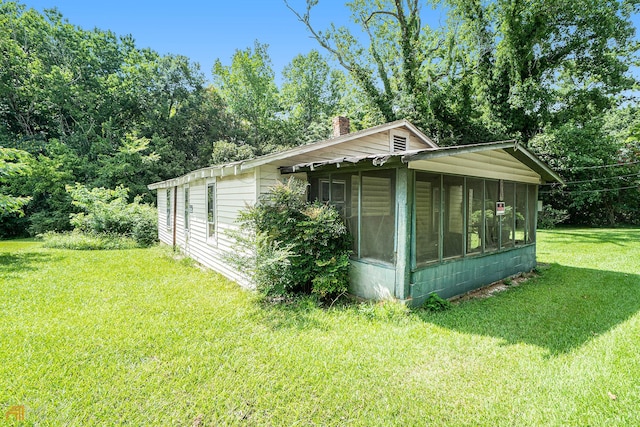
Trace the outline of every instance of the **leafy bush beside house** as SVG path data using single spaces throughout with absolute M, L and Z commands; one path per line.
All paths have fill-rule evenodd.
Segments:
M 231 233 L 243 249 L 237 253 L 229 256 L 229 260 L 241 270 L 247 272 L 258 289 L 267 295 L 281 295 L 303 293 L 311 293 L 323 298 L 333 297 L 346 292 L 348 285 L 349 258 L 351 243 L 346 227 L 338 212 L 333 206 L 305 201 L 306 183 L 292 178 L 285 184 L 278 184 L 255 205 L 248 208 L 241 212 L 238 220 L 241 231 Z
M 157 239 L 157 209 L 152 206 L 142 202 L 142 196 L 136 196 L 131 204 L 127 202 L 129 190 L 123 186 L 119 186 L 114 189 L 96 188 L 90 189 L 76 182 L 75 186 L 67 186 L 66 190 L 72 196 L 72 204 L 82 212 L 71 214 L 71 223 L 75 231 L 65 239 L 65 247 L 71 247 L 76 246 L 80 249 L 87 248 L 85 244 L 80 244 L 83 236 L 92 236 L 96 238 L 91 240 L 91 249 L 121 247 L 125 240 L 131 239 L 139 246 L 146 247 L 152 245 Z M 59 239 L 54 239 L 55 234 L 49 234 L 44 236 L 54 247 Z M 101 243 L 111 240 L 123 240 L 114 246 L 113 242 L 106 244 Z

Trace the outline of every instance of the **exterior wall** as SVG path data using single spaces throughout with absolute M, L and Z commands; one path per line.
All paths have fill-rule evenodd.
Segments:
M 256 200 L 256 176 L 254 172 L 240 175 L 196 180 L 188 184 L 192 209 L 189 215 L 189 230 L 184 229 L 184 193 L 185 185 L 178 186 L 178 192 L 176 242 L 185 255 L 239 283 L 245 287 L 249 285 L 246 278 L 229 266 L 224 259 L 224 254 L 237 250 L 235 243 L 226 233 L 229 229 L 238 229 L 235 220 L 239 212 L 248 204 L 254 204 Z M 211 182 L 216 182 L 216 232 L 214 238 L 207 238 L 207 184 Z M 165 216 L 159 210 L 159 221 L 163 220 Z M 171 244 L 171 236 L 169 240 L 161 239 L 166 243 Z
M 250 287 L 247 278 L 231 267 L 224 259 L 224 254 L 236 251 L 235 241 L 227 235 L 228 230 L 237 230 L 235 222 L 239 212 L 247 206 L 255 204 L 259 196 L 268 192 L 281 178 L 278 168 L 272 165 L 266 165 L 244 174 L 191 180 L 188 184 L 177 186 L 176 233 L 176 244 L 184 254 L 192 258 L 203 265 L 216 271 L 246 287 Z M 171 215 L 173 215 L 173 192 L 175 187 L 158 189 L 158 234 L 161 242 L 172 246 L 173 240 L 173 229 L 167 226 L 166 205 L 167 192 L 171 193 Z M 216 182 L 216 229 L 215 238 L 208 238 L 207 205 L 207 185 L 212 182 Z M 185 230 L 184 220 L 185 210 L 185 188 L 189 188 L 189 203 L 192 207 L 189 217 L 189 229 Z M 306 173 L 299 173 L 296 177 L 306 180 Z
M 173 214 L 173 188 L 169 188 L 165 189 L 159 189 L 157 196 L 158 222 L 158 236 L 160 241 L 167 244 L 172 245 L 172 228 L 167 226 L 167 219 L 166 212 L 167 206 L 166 201 L 167 193 L 169 193 L 171 197 L 171 203 L 170 207 Z
M 351 259 L 350 272 L 350 282 L 349 291 L 353 294 L 367 299 L 380 300 L 395 298 L 395 282 L 396 270 L 394 266 L 386 266 L 379 264 L 373 264 Z
M 533 244 L 525 246 L 484 255 L 471 256 L 417 269 L 411 273 L 409 303 L 416 306 L 422 304 L 431 293 L 437 293 L 440 297 L 447 298 L 468 292 L 515 274 L 532 270 L 536 265 L 536 246 Z

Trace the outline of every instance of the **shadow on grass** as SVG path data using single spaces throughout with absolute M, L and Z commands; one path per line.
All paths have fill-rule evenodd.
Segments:
M 542 275 L 520 286 L 487 299 L 466 301 L 445 312 L 439 313 L 418 312 L 418 316 L 429 323 L 460 332 L 500 338 L 508 344 L 526 343 L 547 349 L 550 356 L 568 352 L 585 344 L 599 335 L 606 333 L 640 311 L 640 275 L 599 270 L 576 268 L 553 264 Z
M 52 256 L 48 253 L 34 252 L 21 252 L 17 253 L 5 252 L 0 252 L 0 276 L 8 278 L 17 277 L 20 272 L 36 270 L 42 263 L 50 262 L 52 260 Z

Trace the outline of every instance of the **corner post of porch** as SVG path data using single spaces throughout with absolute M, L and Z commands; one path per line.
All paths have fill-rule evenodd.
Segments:
M 396 192 L 396 202 L 397 206 L 396 217 L 396 263 L 395 286 L 395 296 L 398 300 L 405 301 L 410 298 L 411 253 L 412 209 L 411 210 L 413 195 L 413 183 L 411 171 L 405 166 L 397 169 Z

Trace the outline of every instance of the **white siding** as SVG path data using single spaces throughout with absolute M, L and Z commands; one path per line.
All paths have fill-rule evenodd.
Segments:
M 285 181 L 292 177 L 305 181 L 307 181 L 307 173 L 300 173 L 281 175 L 276 165 L 265 165 L 260 167 L 256 173 L 258 175 L 258 179 L 256 189 L 258 193 L 258 197 L 261 195 L 267 194 L 272 187 L 276 185 L 276 183 Z
M 235 221 L 239 212 L 247 205 L 256 203 L 255 194 L 256 182 L 254 173 L 249 173 L 236 176 L 220 177 L 216 179 L 217 229 L 216 239 L 207 239 L 207 183 L 212 181 L 216 178 L 194 180 L 189 183 L 190 203 L 193 209 L 189 216 L 189 230 L 185 233 L 184 226 L 184 186 L 178 186 L 177 233 L 177 244 L 186 255 L 208 267 L 243 285 L 248 286 L 246 278 L 232 268 L 224 258 L 224 253 L 237 250 L 235 243 L 226 233 L 227 230 L 237 228 Z M 171 240 L 163 240 L 163 242 L 171 244 Z M 159 218 L 165 216 L 159 212 Z
M 157 197 L 158 221 L 158 236 L 161 242 L 168 244 L 172 244 L 172 229 L 167 227 L 167 194 L 171 195 L 171 203 L 170 207 L 171 211 L 171 214 L 173 214 L 173 187 L 165 189 L 159 189 Z
M 409 168 L 434 172 L 498 179 L 536 184 L 541 183 L 541 176 L 523 164 L 503 150 L 495 150 L 491 151 L 454 155 L 426 160 L 421 160 L 409 162 Z

